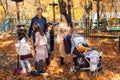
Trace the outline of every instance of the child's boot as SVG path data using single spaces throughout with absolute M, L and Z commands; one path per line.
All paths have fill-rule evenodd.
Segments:
M 34 76 L 39 76 L 40 74 L 40 66 L 39 61 L 36 61 L 35 64 L 35 70 L 33 71 L 31 71 L 31 75 Z
M 39 74 L 40 72 L 40 66 L 39 61 L 36 61 L 35 64 L 35 69 Z
M 39 61 L 40 67 L 40 73 L 44 73 L 45 71 L 44 72 L 44 67 L 43 60 L 41 60 Z

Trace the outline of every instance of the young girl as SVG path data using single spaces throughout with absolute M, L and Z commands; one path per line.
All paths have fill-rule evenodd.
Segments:
M 26 35 L 26 28 L 25 30 L 22 26 L 19 30 L 18 28 L 17 35 L 17 40 L 15 44 L 16 48 L 18 48 L 18 54 L 20 58 L 20 64 L 22 68 L 22 74 L 28 75 L 27 74 L 27 72 L 25 67 L 25 63 L 26 63 L 28 68 L 28 72 L 31 72 L 32 69 L 30 64 L 28 60 L 28 58 L 32 58 L 32 56 L 30 46 L 28 39 L 28 37 Z
M 39 24 L 35 24 L 34 23 L 33 28 L 35 35 L 35 43 L 36 49 L 35 47 L 36 51 L 35 60 L 36 60 L 35 64 L 35 68 L 37 71 L 37 73 L 44 73 L 44 69 L 43 60 L 46 60 L 44 59 L 48 58 L 47 44 L 47 39 L 45 35 L 44 34 L 44 33 L 41 28 Z
M 48 58 L 46 60 L 46 64 L 49 65 L 50 63 L 50 53 L 53 53 L 54 49 L 54 33 L 52 23 L 48 22 L 47 24 L 47 28 L 46 32 L 47 42 L 48 54 Z

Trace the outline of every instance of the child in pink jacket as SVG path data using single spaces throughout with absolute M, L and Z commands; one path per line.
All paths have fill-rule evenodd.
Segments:
M 35 35 L 35 43 L 36 49 L 35 47 L 36 52 L 35 59 L 36 60 L 35 65 L 35 69 L 36 69 L 38 73 L 44 73 L 44 69 L 43 60 L 46 60 L 44 59 L 48 58 L 47 44 L 47 39 L 39 24 L 35 24 L 34 23 L 33 28 Z

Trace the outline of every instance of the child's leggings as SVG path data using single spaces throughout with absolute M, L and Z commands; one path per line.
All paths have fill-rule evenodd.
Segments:
M 20 60 L 21 68 L 22 66 L 23 73 L 26 73 L 25 62 L 28 68 L 28 72 L 31 72 L 32 68 L 31 70 L 31 66 L 28 60 Z
M 40 61 L 36 61 L 35 64 L 35 70 L 37 70 L 37 72 L 42 73 L 40 72 L 44 72 L 44 67 L 43 60 L 38 60 Z

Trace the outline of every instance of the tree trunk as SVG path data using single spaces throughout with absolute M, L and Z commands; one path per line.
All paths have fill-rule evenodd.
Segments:
M 8 4 L 8 0 L 6 0 L 6 14 L 9 14 Z
M 20 17 L 19 8 L 19 4 L 20 3 L 16 2 L 16 6 L 17 12 L 17 16 L 18 24 L 20 21 Z
M 3 7 L 5 15 L 6 17 L 6 10 L 3 4 L 2 0 L 0 0 L 1 6 Z
M 60 13 L 62 13 L 66 12 L 66 5 L 65 1 L 61 0 L 58 0 L 60 9 Z
M 71 0 L 68 0 L 68 8 L 67 6 L 68 10 L 68 14 L 70 17 L 71 19 Z

